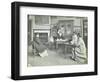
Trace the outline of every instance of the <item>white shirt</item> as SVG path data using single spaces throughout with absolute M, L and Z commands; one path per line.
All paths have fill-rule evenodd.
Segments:
M 71 45 L 72 44 L 77 44 L 77 42 L 78 38 L 76 34 L 75 33 L 72 37 Z

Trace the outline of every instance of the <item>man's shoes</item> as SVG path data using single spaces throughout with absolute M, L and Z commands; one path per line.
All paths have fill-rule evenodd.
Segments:
M 70 57 L 72 60 L 77 61 L 77 59 L 73 57 Z

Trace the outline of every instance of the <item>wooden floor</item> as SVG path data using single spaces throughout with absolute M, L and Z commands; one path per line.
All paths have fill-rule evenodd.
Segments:
M 60 50 L 53 50 L 55 49 L 52 50 L 48 49 L 47 52 L 48 52 L 48 56 L 44 57 L 41 57 L 37 55 L 33 55 L 32 52 L 31 46 L 28 51 L 28 66 L 48 66 L 61 65 L 75 65 L 82 64 L 82 63 L 75 61 L 70 58 L 72 54 L 62 54 L 64 53 Z

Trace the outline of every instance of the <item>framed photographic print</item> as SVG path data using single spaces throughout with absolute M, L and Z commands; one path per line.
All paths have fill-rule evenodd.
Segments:
M 65 77 L 80 76 L 93 75 L 97 75 L 97 24 L 97 7 L 93 6 L 89 6 L 71 5 L 51 4 L 40 3 L 20 2 L 12 2 L 11 6 L 12 10 L 12 15 L 11 13 L 12 19 L 12 35 L 11 33 L 12 39 L 12 44 L 11 65 L 11 78 L 15 80 L 31 79 L 50 78 Z

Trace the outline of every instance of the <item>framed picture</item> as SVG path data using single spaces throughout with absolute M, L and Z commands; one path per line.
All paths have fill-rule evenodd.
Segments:
M 51 4 L 40 3 L 20 2 L 12 2 L 11 6 L 12 10 L 12 29 L 11 33 L 12 40 L 11 67 L 11 78 L 15 80 L 31 79 L 50 78 L 65 77 L 80 76 L 93 75 L 97 75 L 97 24 L 97 7 L 91 6 L 85 6 L 71 5 Z

